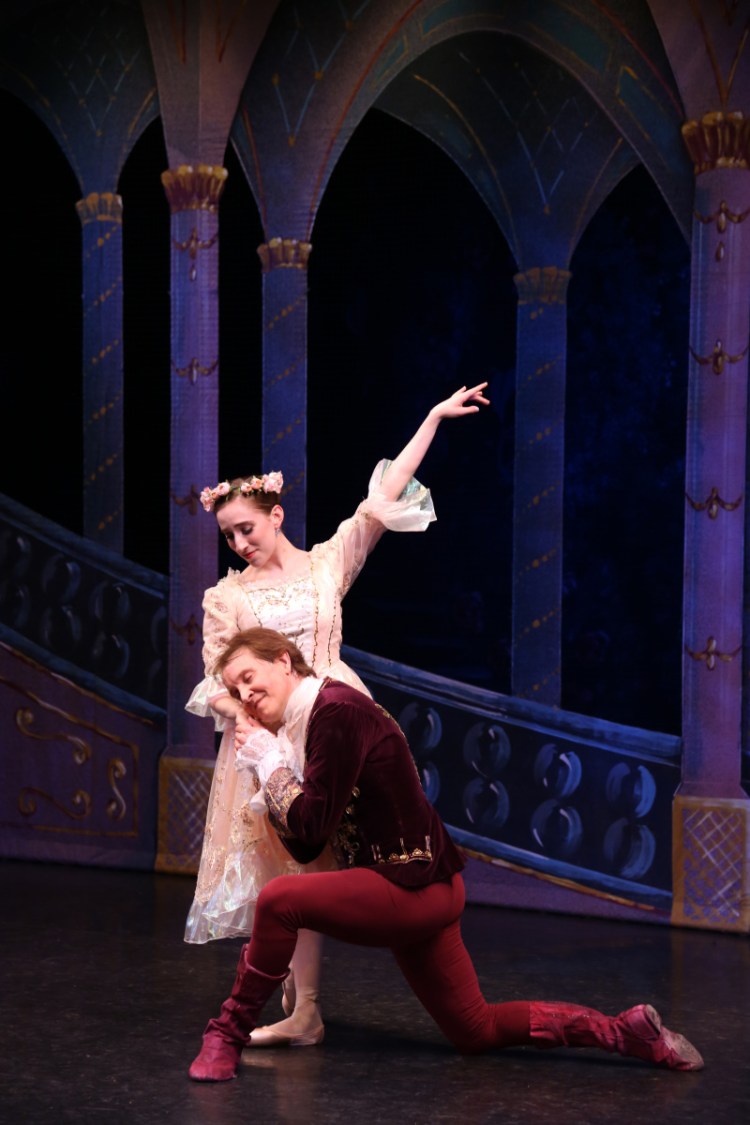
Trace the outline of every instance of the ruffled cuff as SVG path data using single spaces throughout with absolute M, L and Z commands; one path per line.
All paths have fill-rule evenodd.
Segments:
M 360 505 L 360 509 L 369 513 L 389 530 L 403 532 L 424 531 L 436 518 L 430 491 L 418 481 L 412 477 L 397 500 L 391 500 L 385 497 L 381 491 L 381 483 L 391 461 L 383 458 L 376 467 L 370 479 L 367 499 Z
M 230 694 L 219 676 L 207 676 L 195 687 L 185 707 L 187 711 L 200 717 L 213 717 L 216 731 L 224 731 L 230 719 L 214 711 L 211 706 L 214 700 Z
M 278 738 L 266 729 L 260 728 L 252 731 L 241 745 L 235 747 L 235 768 L 239 771 L 247 768 L 254 770 L 260 778 L 260 765 L 265 757 L 278 753 Z
M 282 736 L 278 737 L 263 728 L 252 732 L 241 746 L 235 749 L 235 768 L 239 771 L 247 769 L 253 770 L 258 780 L 259 788 L 250 801 L 250 806 L 253 811 L 260 814 L 266 811 L 267 805 L 265 792 L 267 783 L 272 774 L 281 769 L 292 773 L 290 758 L 291 747 L 287 739 Z

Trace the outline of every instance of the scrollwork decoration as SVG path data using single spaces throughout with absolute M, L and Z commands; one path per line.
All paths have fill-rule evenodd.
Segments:
M 106 811 L 111 820 L 122 820 L 127 810 L 126 802 L 119 789 L 116 782 L 123 779 L 127 774 L 127 769 L 122 759 L 114 758 L 109 760 L 107 773 L 109 783 L 114 795 L 107 803 Z
M 81 788 L 74 793 L 72 801 L 75 811 L 72 811 L 49 794 L 40 789 L 30 786 L 26 786 L 19 791 L 18 800 L 18 808 L 23 816 L 32 816 L 37 810 L 37 797 L 49 802 L 53 807 L 69 818 L 75 820 L 82 820 L 90 814 L 92 806 L 92 800 L 90 794 Z
M 29 708 L 19 708 L 15 716 L 16 728 L 25 736 L 40 741 L 66 742 L 73 747 L 73 759 L 77 765 L 83 765 L 92 758 L 92 750 L 90 744 L 86 741 L 76 736 L 57 732 L 46 734 L 37 733 L 30 729 L 31 725 L 35 722 L 35 713 Z

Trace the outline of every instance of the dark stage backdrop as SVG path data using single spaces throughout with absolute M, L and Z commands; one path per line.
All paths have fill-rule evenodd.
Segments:
M 330 535 L 363 496 L 376 461 L 397 453 L 431 405 L 461 384 L 488 379 L 493 408 L 471 420 L 444 424 L 419 474 L 432 489 L 439 521 L 422 536 L 385 536 L 345 603 L 345 641 L 351 645 L 493 690 L 509 691 L 516 265 L 482 201 L 452 162 L 426 139 L 374 109 L 362 122 L 335 171 L 315 224 L 309 271 L 308 545 Z M 639 168 L 604 203 L 574 255 L 569 296 L 563 627 L 563 707 L 620 722 L 680 733 L 681 574 L 690 253 L 656 188 Z M 77 184 L 47 130 L 12 96 L 0 94 L 7 141 L 24 164 L 23 184 L 5 177 L 7 294 L 1 350 L 7 436 L 0 451 L 1 491 L 76 532 L 81 532 L 81 279 Z M 126 555 L 166 574 L 169 461 L 169 215 L 160 177 L 167 161 L 159 121 L 136 144 L 119 184 L 124 203 Z M 260 463 L 261 279 L 256 247 L 264 240 L 255 205 L 232 151 L 221 214 L 221 476 L 282 468 Z M 220 570 L 233 563 L 221 547 Z

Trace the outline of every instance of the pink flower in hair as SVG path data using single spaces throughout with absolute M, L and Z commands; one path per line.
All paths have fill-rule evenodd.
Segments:
M 280 493 L 283 487 L 283 475 L 279 471 L 265 474 L 261 477 L 255 476 L 243 481 L 238 485 L 231 485 L 228 480 L 222 481 L 213 488 L 205 487 L 200 494 L 200 501 L 205 511 L 213 511 L 217 499 L 228 495 L 233 492 L 237 492 L 243 496 L 248 496 L 252 493 L 258 491 Z
M 262 483 L 263 490 L 266 492 L 280 493 L 283 487 L 283 476 L 281 472 L 277 471 L 264 475 Z

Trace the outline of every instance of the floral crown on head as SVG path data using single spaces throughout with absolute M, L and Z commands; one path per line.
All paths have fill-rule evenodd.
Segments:
M 213 488 L 207 487 L 200 492 L 200 501 L 205 511 L 213 511 L 217 499 L 227 496 L 234 492 L 241 496 L 247 496 L 254 492 L 280 493 L 283 487 L 283 476 L 281 472 L 277 471 L 259 476 L 249 477 L 234 485 L 226 480 L 219 483 Z

